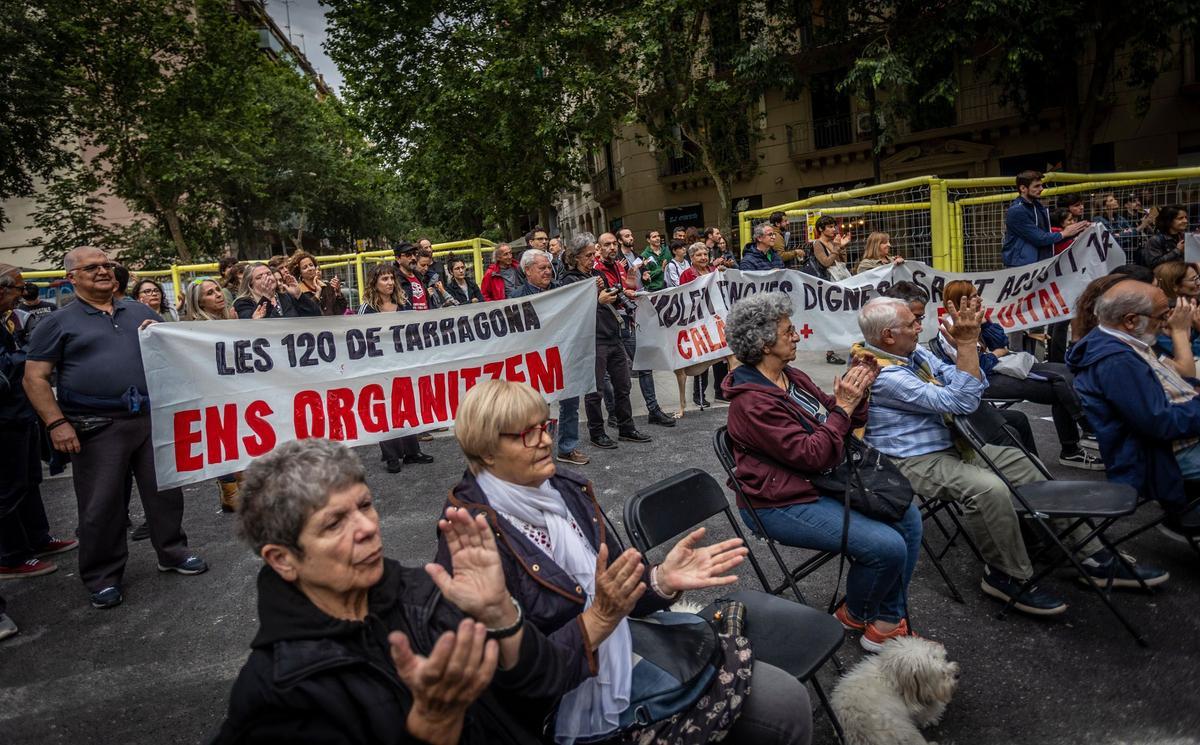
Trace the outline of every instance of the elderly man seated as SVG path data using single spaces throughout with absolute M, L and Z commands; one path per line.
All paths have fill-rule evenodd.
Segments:
M 866 442 L 893 458 L 916 492 L 932 498 L 956 500 L 963 505 L 965 529 L 971 534 L 986 562 L 980 589 L 987 594 L 1004 601 L 1015 600 L 1014 608 L 1033 615 L 1052 615 L 1064 612 L 1067 606 L 1059 597 L 1037 587 L 1019 590 L 1033 572 L 1009 492 L 1003 481 L 983 464 L 976 465 L 957 448 L 947 417 L 970 414 L 978 407 L 987 384 L 979 366 L 978 341 L 983 314 L 977 297 L 957 308 L 950 304 L 947 311 L 953 322 L 947 332 L 957 349 L 956 364 L 943 363 L 917 342 L 923 327 L 904 300 L 877 298 L 864 305 L 857 318 L 866 343 L 853 346 L 851 355 L 874 357 L 881 370 L 872 388 L 871 405 L 865 435 Z M 1017 448 L 987 445 L 987 454 L 1016 485 L 1043 479 L 1040 472 Z M 1084 568 L 1100 582 L 1114 571 L 1117 586 L 1137 583 L 1124 566 L 1104 550 L 1089 544 L 1084 551 Z M 1134 568 L 1148 584 L 1159 584 L 1167 578 L 1166 573 L 1144 566 Z
M 1131 485 L 1143 495 L 1156 499 L 1167 513 L 1166 527 L 1184 535 L 1200 535 L 1200 510 L 1188 510 L 1183 482 L 1200 480 L 1200 402 L 1196 389 L 1198 379 L 1181 377 L 1172 363 L 1160 360 L 1153 348 L 1158 332 L 1165 327 L 1173 312 L 1162 289 L 1134 280 L 1125 280 L 1112 287 L 1097 300 L 1094 311 L 1100 324 L 1072 347 L 1067 357 L 1087 417 L 1095 429 L 1109 480 Z M 1180 312 L 1192 312 L 1182 305 Z

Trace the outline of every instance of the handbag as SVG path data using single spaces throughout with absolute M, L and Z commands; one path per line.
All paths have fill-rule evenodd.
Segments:
M 1023 352 L 1011 352 L 1003 357 L 999 357 L 997 363 L 992 369 L 993 373 L 1000 374 L 1020 380 L 1028 378 L 1031 369 L 1037 360 L 1031 353 Z
M 641 618 L 628 618 L 635 664 L 632 672 L 629 706 L 621 713 L 617 732 L 649 726 L 690 708 L 709 687 L 717 671 L 722 653 L 716 630 L 707 620 L 695 614 L 664 611 Z M 615 734 L 608 733 L 603 740 Z

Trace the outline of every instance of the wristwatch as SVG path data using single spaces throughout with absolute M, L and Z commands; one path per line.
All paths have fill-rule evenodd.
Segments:
M 523 611 L 516 598 L 510 595 L 510 600 L 517 612 L 517 617 L 513 624 L 507 627 L 496 629 L 487 629 L 486 637 L 489 639 L 501 640 L 513 636 L 523 627 L 524 623 Z

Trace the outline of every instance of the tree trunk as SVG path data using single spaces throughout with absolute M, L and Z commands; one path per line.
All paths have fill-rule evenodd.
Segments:
M 737 245 L 739 240 L 735 233 L 732 224 L 732 175 L 720 172 L 710 148 L 705 143 L 695 140 L 700 150 L 700 159 L 703 167 L 713 182 L 717 192 L 717 216 L 714 225 L 722 231 L 722 235 L 726 237 L 726 244 L 731 250 Z
M 1094 59 L 1082 98 L 1073 92 L 1068 98 L 1068 104 L 1065 108 L 1065 130 L 1066 170 L 1074 172 L 1085 173 L 1091 169 L 1091 151 L 1099 124 L 1099 110 L 1104 90 L 1113 72 L 1116 48 L 1112 35 L 1106 33 L 1097 36 L 1094 43 Z
M 177 212 L 172 208 L 165 208 L 159 207 L 160 211 L 163 217 L 166 222 L 180 259 L 183 264 L 188 264 L 192 263 L 192 258 L 190 250 L 184 238 Z

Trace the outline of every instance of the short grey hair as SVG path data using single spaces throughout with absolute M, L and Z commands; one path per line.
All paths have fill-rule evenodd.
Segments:
M 709 252 L 708 246 L 702 242 L 696 242 L 687 247 L 687 257 L 690 263 L 692 261 L 694 256 L 698 251 L 703 250 Z M 712 258 L 710 254 L 710 259 Z
M 764 221 L 755 225 L 753 231 L 753 237 L 756 241 L 762 238 L 766 229 L 773 226 L 768 222 Z
M 492 253 L 492 260 L 494 264 L 502 248 L 511 248 L 510 244 L 506 242 L 502 242 L 495 247 Z
M 576 265 L 578 256 L 588 248 L 595 245 L 597 241 L 596 237 L 590 232 L 582 232 L 573 236 L 570 240 L 569 245 L 563 250 L 563 262 L 568 269 L 574 269 Z
M 0 264 L 0 288 L 8 288 L 16 286 L 16 276 L 20 273 L 18 267 L 7 264 Z
M 258 553 L 268 544 L 284 546 L 299 555 L 304 555 L 298 541 L 305 525 L 312 515 L 324 507 L 333 493 L 365 482 L 365 470 L 357 456 L 342 444 L 326 439 L 314 438 L 288 442 L 256 460 L 246 469 L 240 492 L 240 505 L 238 509 L 238 533 Z
M 872 299 L 865 304 L 859 312 L 857 317 L 859 328 L 868 344 L 877 345 L 881 342 L 883 330 L 896 327 L 901 310 L 908 310 L 908 304 L 900 299 L 884 297 L 878 297 Z
M 553 256 L 544 250 L 530 248 L 525 250 L 522 254 L 520 262 L 520 267 L 523 272 L 527 272 L 537 259 L 542 258 L 549 262 L 553 262 Z
M 1153 301 L 1143 289 L 1132 285 L 1123 288 L 1120 286 L 1131 280 L 1124 280 L 1103 294 L 1096 302 L 1094 310 L 1100 324 L 1112 327 L 1119 326 L 1127 315 L 1132 314 L 1145 316 L 1151 313 L 1153 309 Z M 1146 328 L 1143 324 L 1139 333 Z
M 785 293 L 771 292 L 757 294 L 740 300 L 735 304 L 727 319 L 725 332 L 728 345 L 736 358 L 745 365 L 755 365 L 762 361 L 764 348 L 774 345 L 778 338 L 778 323 L 781 318 L 790 318 L 794 308 L 789 297 Z

